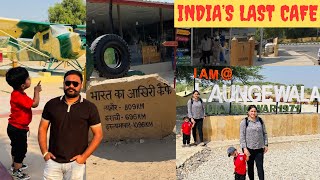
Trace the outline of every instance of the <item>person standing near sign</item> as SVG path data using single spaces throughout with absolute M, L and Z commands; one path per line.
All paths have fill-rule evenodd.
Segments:
M 191 120 L 191 121 L 194 125 L 192 129 L 192 133 L 194 140 L 194 144 L 197 145 L 196 132 L 197 128 L 198 130 L 198 131 L 200 139 L 200 145 L 204 146 L 205 145 L 203 139 L 203 130 L 202 132 L 203 124 L 203 119 L 206 117 L 205 112 L 205 105 L 201 98 L 200 97 L 199 98 L 200 94 L 197 90 L 194 90 L 192 94 L 193 94 L 191 99 L 189 100 L 187 104 L 188 110 L 188 116 Z
M 82 75 L 79 71 L 71 70 L 66 73 L 64 77 L 64 96 L 54 98 L 47 102 L 44 108 L 38 132 L 38 142 L 45 161 L 46 160 L 43 178 L 45 180 L 80 180 L 85 179 L 85 174 L 86 170 L 85 164 L 87 159 L 95 150 L 99 145 L 102 139 L 102 128 L 98 111 L 96 106 L 92 103 L 80 96 L 81 89 L 83 80 Z M 93 138 L 90 144 L 88 146 L 88 135 L 89 127 L 93 134 Z M 50 130 L 49 149 L 47 146 L 47 133 L 50 125 Z
M 248 116 L 241 121 L 240 126 L 240 146 L 243 150 L 244 153 L 248 156 L 250 156 L 247 162 L 248 168 L 248 175 L 250 180 L 254 180 L 254 163 L 255 161 L 258 173 L 259 180 L 264 180 L 264 174 L 263 161 L 264 155 L 268 150 L 268 139 L 265 125 L 262 119 L 257 116 L 257 107 L 254 105 L 250 105 L 248 108 Z
M 210 38 L 209 39 L 206 33 L 204 36 L 204 39 L 201 40 L 201 44 L 202 56 L 200 59 L 203 59 L 204 63 L 205 65 L 208 60 L 208 64 L 210 64 L 210 58 L 211 52 L 212 42 Z

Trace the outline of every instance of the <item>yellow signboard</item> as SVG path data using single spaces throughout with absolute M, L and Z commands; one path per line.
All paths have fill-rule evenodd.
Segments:
M 177 34 L 179 35 L 183 35 L 187 36 L 191 34 L 189 30 L 179 29 L 177 29 Z
M 319 0 L 310 0 L 306 1 L 290 0 L 273 1 L 267 0 L 262 1 L 250 0 L 243 1 L 235 0 L 231 0 L 227 1 L 223 0 L 216 0 L 214 1 L 210 0 L 174 0 L 174 19 L 176 28 L 183 27 L 189 28 L 192 27 L 320 27 L 320 23 Z

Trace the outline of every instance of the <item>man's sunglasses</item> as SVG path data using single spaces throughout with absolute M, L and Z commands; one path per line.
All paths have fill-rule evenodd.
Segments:
M 73 81 L 65 81 L 65 85 L 68 86 L 70 86 L 72 83 L 73 87 L 77 87 L 79 84 L 79 82 Z

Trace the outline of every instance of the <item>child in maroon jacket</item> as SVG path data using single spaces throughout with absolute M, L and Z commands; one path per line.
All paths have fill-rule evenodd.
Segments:
M 246 163 L 250 157 L 243 153 L 238 153 L 236 149 L 233 147 L 229 147 L 227 151 L 228 155 L 228 157 L 233 156 L 234 158 L 234 164 L 235 168 L 234 172 L 235 176 L 235 180 L 245 180 L 246 178 Z
M 194 127 L 194 123 L 191 123 L 189 117 L 184 117 L 183 119 L 184 121 L 181 127 L 181 133 L 183 136 L 183 143 L 182 147 L 189 146 L 190 148 L 190 137 L 192 128 Z

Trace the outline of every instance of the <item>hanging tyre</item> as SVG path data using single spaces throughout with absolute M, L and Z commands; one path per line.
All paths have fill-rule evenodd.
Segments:
M 101 36 L 94 40 L 90 48 L 93 56 L 95 67 L 102 76 L 106 78 L 117 78 L 122 77 L 126 75 L 130 68 L 131 59 L 129 50 L 128 45 L 120 36 L 113 34 L 107 34 Z

